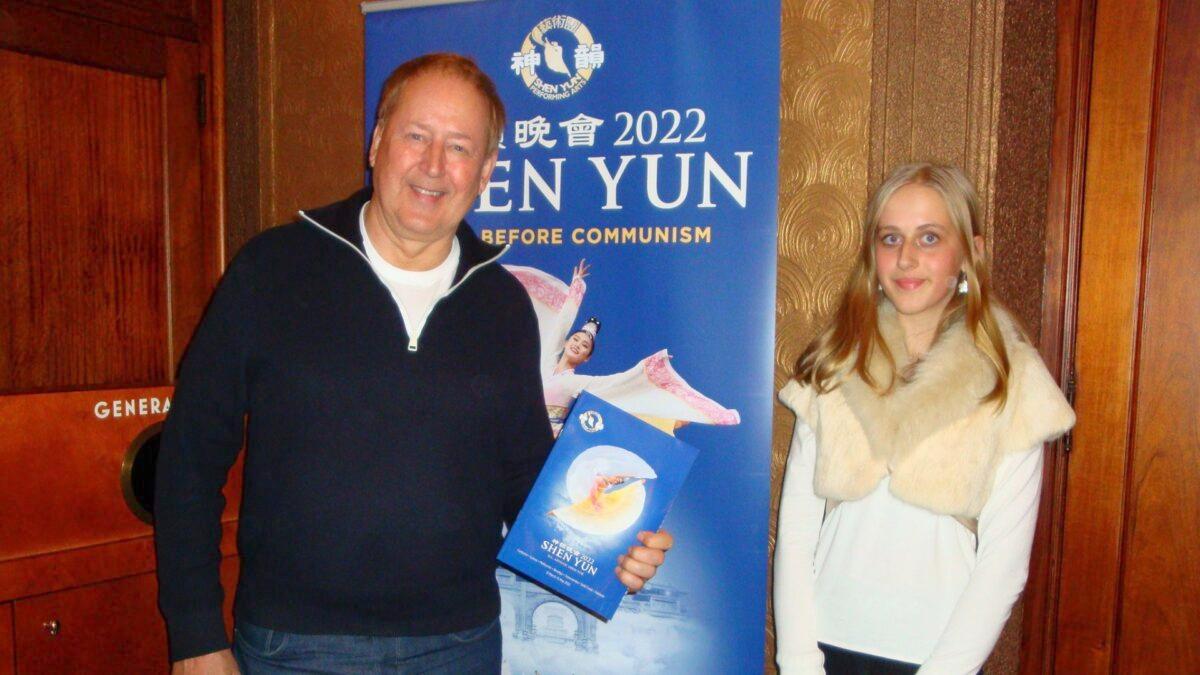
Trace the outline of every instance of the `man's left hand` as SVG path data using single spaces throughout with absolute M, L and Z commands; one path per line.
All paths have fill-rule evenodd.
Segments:
M 673 536 L 662 529 L 655 533 L 647 531 L 639 532 L 638 539 L 641 545 L 631 546 L 626 554 L 619 556 L 616 572 L 618 577 L 631 593 L 635 593 L 642 589 L 645 583 L 653 578 L 659 566 L 664 563 L 666 552 L 673 546 Z

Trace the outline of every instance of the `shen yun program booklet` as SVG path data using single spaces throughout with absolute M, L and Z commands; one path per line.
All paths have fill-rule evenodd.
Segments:
M 693 447 L 585 391 L 575 403 L 565 425 L 498 555 L 499 561 L 605 620 L 610 620 L 627 591 L 614 572 L 618 557 L 634 544 L 639 530 L 657 531 L 699 452 Z

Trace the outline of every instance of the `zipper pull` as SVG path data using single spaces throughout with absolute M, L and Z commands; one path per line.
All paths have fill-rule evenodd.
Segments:
M 407 352 L 414 353 L 418 351 L 418 343 L 416 339 L 410 338 L 407 348 Z

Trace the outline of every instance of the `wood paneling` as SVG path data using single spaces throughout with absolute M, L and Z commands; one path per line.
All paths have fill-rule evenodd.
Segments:
M 1081 220 L 1093 25 L 1092 5 L 1076 0 L 1059 0 L 1056 9 L 1056 79 L 1050 176 L 1048 191 L 1046 243 L 1040 342 L 1039 346 L 1049 369 L 1060 381 L 1069 380 L 1074 356 L 1073 341 L 1077 292 L 1078 238 Z M 1066 489 L 1067 439 L 1059 439 L 1046 454 L 1038 527 L 1031 558 L 1030 573 L 1025 593 L 1021 640 L 1022 646 L 1021 672 L 1027 674 L 1052 672 L 1062 544 L 1062 520 Z
M 12 291 L 0 297 L 0 393 L 170 383 L 177 362 L 224 262 L 218 199 L 210 189 L 221 180 L 221 171 L 203 168 L 202 158 L 220 158 L 220 146 L 200 126 L 201 105 L 212 123 L 221 106 L 200 99 L 203 47 L 134 31 L 120 38 L 125 46 L 147 45 L 150 77 L 122 72 L 119 63 L 101 67 L 76 65 L 68 53 L 87 48 L 67 31 L 40 48 L 66 61 L 0 50 L 0 92 L 8 105 L 0 109 L 0 157 L 14 174 L 0 189 L 0 243 L 11 259 L 0 272 L 0 283 Z M 36 7 L 47 21 L 61 16 Z M 100 30 L 99 42 L 114 38 Z
M 163 73 L 164 42 L 161 37 L 128 27 L 13 0 L 8 0 L 0 6 L 0 47 L 61 61 L 94 66 L 108 70 L 151 77 L 161 77 Z
M 148 572 L 155 569 L 155 557 L 152 536 L 103 544 L 45 555 L 0 562 L 0 598 L 21 598 L 93 584 L 109 579 Z M 236 555 L 237 524 L 227 511 L 222 527 L 221 554 L 226 557 Z
M 227 252 L 231 255 L 248 239 L 261 230 L 296 219 L 296 211 L 335 201 L 362 187 L 365 167 L 363 92 L 363 16 L 358 2 L 310 2 L 298 0 L 254 0 L 229 4 L 227 25 L 229 84 L 227 95 L 229 172 Z
M 1109 673 L 1112 667 L 1117 633 L 1123 548 L 1122 533 L 1128 525 L 1128 487 L 1130 432 L 1133 422 L 1135 363 L 1148 184 L 1146 171 L 1150 158 L 1149 140 L 1159 19 L 1157 3 L 1101 0 L 1096 9 L 1079 277 L 1079 297 L 1076 348 L 1077 395 L 1075 403 L 1078 417 L 1067 473 L 1055 670 L 1067 673 Z
M 167 660 L 165 630 L 156 610 L 154 574 L 145 574 L 63 593 L 54 593 L 14 603 L 18 670 L 24 675 L 95 672 L 150 673 L 164 671 Z M 57 621 L 58 633 L 54 635 L 46 626 Z
M 13 603 L 17 670 L 23 675 L 59 675 L 63 673 L 119 673 L 123 675 L 154 674 L 166 672 L 168 668 L 166 631 L 156 607 L 156 584 L 154 574 L 141 574 L 66 592 L 48 594 Z M 221 566 L 222 585 L 226 589 L 225 612 L 227 631 L 231 626 L 232 592 L 237 576 L 237 559 L 227 558 Z M 48 628 L 55 621 L 56 633 Z
M 193 14 L 193 3 L 189 0 L 23 0 L 29 4 L 41 5 L 68 13 L 90 17 L 107 22 L 135 28 L 142 31 L 194 41 L 198 38 L 198 23 L 203 24 L 203 18 Z M 206 3 L 197 3 L 202 6 Z
M 120 480 L 122 463 L 128 446 L 144 428 L 165 418 L 161 408 L 169 402 L 170 388 L 140 390 L 110 390 L 0 397 L 0 438 L 5 452 L 0 453 L 0 554 L 1 561 L 150 535 L 151 528 L 137 519 L 124 502 Z M 124 407 L 132 403 L 132 414 Z
M 1200 4 L 1190 0 L 1173 0 L 1164 6 L 1159 88 L 1153 134 L 1152 189 L 1144 270 L 1144 289 L 1137 363 L 1136 401 L 1123 541 L 1122 572 L 1115 673 L 1200 673 L 1200 543 L 1195 536 L 1200 532 L 1200 393 L 1195 386 L 1200 379 L 1200 290 L 1191 271 L 1200 257 L 1200 192 L 1196 191 L 1200 167 L 1200 59 Z
M 4 166 L 5 174 L 0 183 L 0 252 L 13 261 L 0 265 L 0 315 L 0 390 L 23 378 L 14 373 L 22 368 L 21 363 L 30 363 L 35 359 L 25 354 L 41 347 L 36 344 L 38 336 L 33 327 L 36 317 L 29 269 L 19 271 L 23 267 L 27 268 L 31 243 L 29 191 L 28 140 L 25 131 L 27 117 L 26 74 L 14 65 L 26 58 L 0 49 L 0 100 L 6 103 L 0 106 L 0 166 Z
M 13 675 L 15 671 L 15 654 L 13 640 L 13 626 L 12 603 L 0 603 L 0 675 Z
M 20 673 L 166 672 L 166 638 L 155 602 L 153 541 L 150 527 L 135 518 L 124 503 L 120 467 L 131 442 L 145 426 L 159 420 L 175 367 L 222 266 L 221 163 L 222 105 L 208 92 L 220 92 L 221 68 L 209 69 L 221 52 L 220 31 L 212 32 L 209 20 L 221 16 L 220 0 L 4 0 L 0 5 L 0 205 L 0 244 L 6 257 L 0 268 L 0 509 L 0 673 Z M 236 467 L 228 487 L 222 553 L 233 556 L 240 472 Z M 237 561 L 228 559 L 223 570 L 231 604 Z M 61 623 L 56 636 L 42 625 L 53 618 Z
M 7 292 L 0 296 L 0 342 L 8 346 L 0 360 L 0 392 L 140 383 L 168 380 L 170 370 L 165 346 L 167 321 L 162 198 L 162 115 L 159 87 L 155 80 L 0 50 L 0 84 L 12 105 L 3 116 L 2 152 L 25 181 L 6 190 L 14 205 L 5 207 L 3 230 L 8 260 L 4 269 Z
M 138 520 L 125 503 L 120 478 L 126 450 L 143 429 L 162 420 L 171 388 L 163 387 L 146 389 L 82 391 L 0 397 L 0 508 L 0 599 L 20 598 L 154 569 L 151 527 Z M 233 526 L 241 496 L 240 465 L 235 465 L 225 490 L 226 554 L 233 555 Z
M 171 296 L 169 329 L 169 350 L 164 361 L 172 374 L 195 327 L 199 322 L 215 280 L 223 267 L 223 244 L 220 236 L 214 236 L 214 229 L 201 226 L 206 220 L 201 162 L 197 161 L 203 152 L 201 134 L 196 118 L 199 104 L 196 74 L 200 69 L 198 50 L 194 45 L 176 40 L 167 40 L 167 75 L 164 81 L 164 103 L 168 140 L 165 147 L 169 201 L 165 228 L 170 247 L 169 275 Z

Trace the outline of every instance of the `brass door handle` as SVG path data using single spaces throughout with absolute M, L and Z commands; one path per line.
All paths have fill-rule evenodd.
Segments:
M 52 619 L 47 621 L 43 622 L 42 626 L 45 632 L 52 636 L 57 636 L 61 629 L 61 623 L 56 619 Z

